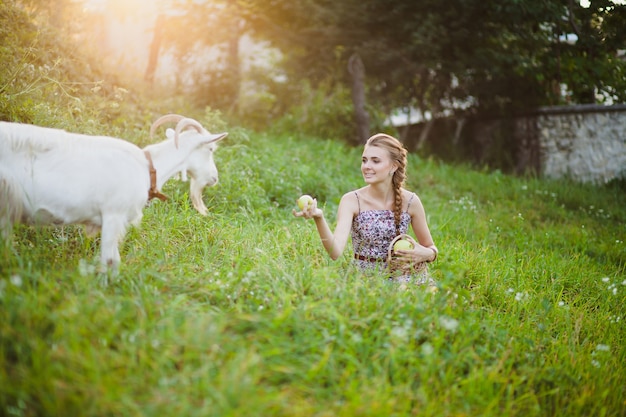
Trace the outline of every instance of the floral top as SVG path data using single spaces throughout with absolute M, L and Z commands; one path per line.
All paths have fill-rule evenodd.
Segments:
M 359 269 L 363 271 L 378 271 L 386 269 L 388 265 L 386 261 L 389 246 L 391 242 L 398 234 L 395 223 L 394 212 L 391 210 L 369 210 L 361 211 L 359 201 L 359 213 L 353 218 L 351 232 L 352 241 L 355 257 L 354 261 Z M 401 215 L 399 229 L 399 234 L 406 234 L 411 220 L 408 210 L 415 194 L 413 194 L 410 199 L 407 206 L 407 211 L 403 211 Z M 420 275 L 418 278 L 419 283 L 424 283 L 430 279 Z M 411 276 L 403 276 L 398 280 L 405 281 L 411 281 Z M 355 191 L 355 193 L 358 202 L 358 195 Z

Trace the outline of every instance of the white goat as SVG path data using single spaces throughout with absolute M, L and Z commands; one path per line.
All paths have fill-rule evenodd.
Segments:
M 196 210 L 203 215 L 207 215 L 207 208 L 202 199 L 202 193 L 205 187 L 210 187 L 216 185 L 218 181 L 218 172 L 214 162 L 213 155 L 217 147 L 217 142 L 210 142 L 199 146 L 189 157 L 179 172 L 172 176 L 180 175 L 181 181 L 188 181 L 188 174 L 190 178 L 190 196 L 193 205 Z M 167 115 L 162 117 L 153 124 L 150 131 L 150 136 L 152 139 L 157 128 L 164 123 L 169 122 L 179 123 L 184 117 L 177 115 Z M 175 136 L 176 132 L 172 129 L 166 129 L 166 136 L 171 139 Z
M 167 199 L 160 191 L 165 182 L 176 173 L 185 170 L 198 176 L 192 187 L 192 197 L 199 212 L 206 213 L 206 208 L 202 202 L 200 185 L 214 185 L 217 181 L 217 171 L 212 156 L 217 141 L 227 136 L 227 133 L 210 134 L 197 121 L 177 115 L 165 115 L 153 123 L 151 132 L 164 123 L 177 122 L 175 130 L 168 129 L 168 138 L 164 141 L 141 148 L 129 142 L 112 137 L 90 136 L 26 124 L 0 122 L 0 230 L 5 240 L 11 239 L 13 223 L 58 225 L 69 224 L 84 224 L 89 234 L 101 233 L 101 264 L 116 269 L 120 263 L 119 246 L 129 225 L 136 225 L 141 221 L 143 210 L 150 198 Z

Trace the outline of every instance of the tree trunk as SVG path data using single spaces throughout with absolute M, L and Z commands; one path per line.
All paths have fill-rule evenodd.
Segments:
M 348 71 L 352 78 L 352 99 L 354 108 L 357 131 L 357 139 L 359 143 L 364 144 L 370 136 L 369 129 L 369 115 L 366 110 L 365 106 L 366 102 L 365 91 L 365 69 L 362 61 L 360 57 L 356 52 L 350 56 L 348 63 Z
M 239 53 L 239 45 L 241 34 L 241 22 L 237 27 L 233 29 L 228 40 L 228 47 L 227 64 L 229 73 L 230 91 L 231 89 L 230 113 L 238 114 L 241 83 L 241 73 Z
M 159 14 L 156 20 L 154 29 L 154 33 L 152 42 L 150 46 L 150 50 L 149 59 L 145 74 L 144 79 L 151 84 L 153 83 L 156 70 L 158 62 L 158 58 L 162 39 L 164 23 L 165 19 L 164 15 Z
M 434 117 L 427 121 L 426 122 L 415 145 L 414 149 L 417 151 L 421 150 L 428 137 L 431 130 L 433 126 L 435 121 Z

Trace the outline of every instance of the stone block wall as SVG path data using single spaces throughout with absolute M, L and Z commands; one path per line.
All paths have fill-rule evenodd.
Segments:
M 466 118 L 452 117 L 436 120 L 421 152 L 434 155 L 450 162 L 467 161 L 517 174 L 534 173 L 547 178 L 566 178 L 574 181 L 601 185 L 613 180 L 626 179 L 626 104 L 609 106 L 595 105 L 581 105 L 546 107 L 525 114 L 507 118 L 476 116 Z M 425 126 L 424 122 L 398 128 L 403 134 L 401 138 L 410 151 L 419 151 L 415 145 Z
M 540 163 L 540 173 L 547 178 L 567 178 L 584 183 L 603 184 L 612 180 L 626 178 L 626 105 L 605 106 L 591 105 L 541 108 L 533 116 L 536 120 L 537 143 L 539 147 Z M 518 125 L 528 123 L 525 117 L 519 119 Z

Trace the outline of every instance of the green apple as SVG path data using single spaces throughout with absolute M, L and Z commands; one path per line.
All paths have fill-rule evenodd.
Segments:
M 302 195 L 297 201 L 298 207 L 302 210 L 303 210 L 312 206 L 313 202 L 313 198 L 309 195 Z
M 394 251 L 401 250 L 412 250 L 413 248 L 413 244 L 409 241 L 405 239 L 401 239 L 394 243 L 393 249 Z

